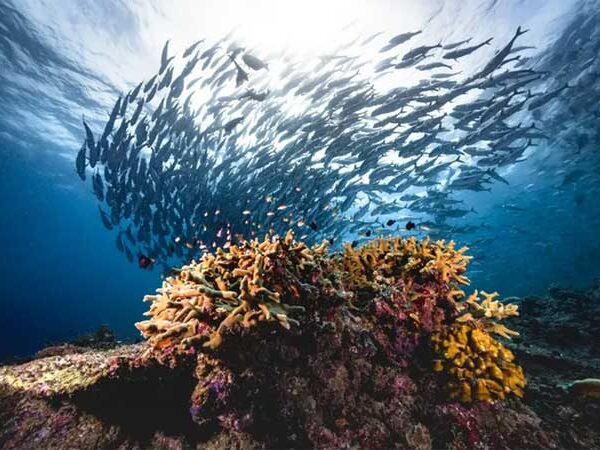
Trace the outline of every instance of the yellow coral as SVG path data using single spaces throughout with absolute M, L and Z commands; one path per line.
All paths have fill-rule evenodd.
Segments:
M 495 320 L 502 320 L 509 317 L 518 315 L 518 306 L 513 304 L 504 304 L 495 299 L 499 295 L 497 292 L 489 293 L 482 291 L 483 300 L 479 298 L 479 293 L 476 289 L 464 302 L 458 304 L 459 311 L 464 313 L 457 318 L 457 322 L 475 322 L 481 327 L 490 333 L 494 333 L 509 339 L 513 336 L 519 335 L 519 333 L 509 329 L 503 325 L 495 322 Z
M 490 336 L 486 331 L 464 323 L 447 326 L 443 331 L 433 334 L 431 338 L 433 349 L 437 357 L 434 361 L 433 369 L 437 372 L 445 372 L 450 378 L 448 385 L 451 398 L 467 403 L 474 401 L 480 401 L 503 400 L 507 394 L 513 394 L 521 398 L 526 381 L 521 367 L 515 364 L 512 352 Z
M 219 248 L 214 255 L 205 255 L 200 262 L 195 262 L 183 267 L 175 277 L 167 277 L 157 295 L 146 296 L 144 300 L 153 302 L 147 314 L 151 319 L 135 324 L 152 345 L 159 348 L 181 343 L 185 346 L 196 344 L 202 341 L 205 347 L 216 348 L 221 344 L 223 331 L 239 323 L 242 327 L 250 327 L 262 321 L 275 322 L 286 328 L 296 322 L 289 314 L 304 308 L 282 302 L 282 296 L 298 297 L 297 287 L 287 279 L 280 279 L 274 273 L 282 270 L 293 277 L 309 266 L 315 257 L 325 253 L 326 245 L 320 245 L 311 249 L 302 243 L 295 242 L 291 231 L 282 239 L 271 239 L 267 237 L 261 242 L 255 239 L 239 246 L 233 245 L 226 251 Z M 200 319 L 204 319 L 215 311 L 225 317 L 211 333 L 207 342 Z

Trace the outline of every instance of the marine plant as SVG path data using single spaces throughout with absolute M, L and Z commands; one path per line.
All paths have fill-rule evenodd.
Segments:
M 199 262 L 193 261 L 165 279 L 157 294 L 144 297 L 153 304 L 146 314 L 150 319 L 135 324 L 155 350 L 175 349 L 196 351 L 205 355 L 222 349 L 224 343 L 235 336 L 244 338 L 266 331 L 269 336 L 283 335 L 293 327 L 298 332 L 308 329 L 313 338 L 342 322 L 347 314 L 355 317 L 366 340 L 372 343 L 366 353 L 383 355 L 397 367 L 406 367 L 417 358 L 425 355 L 427 365 L 440 375 L 436 377 L 447 389 L 450 397 L 465 403 L 503 399 L 510 394 L 522 397 L 525 380 L 522 369 L 514 363 L 514 354 L 490 335 L 495 334 L 508 338 L 517 334 L 497 322 L 518 314 L 517 307 L 497 300 L 498 293 L 474 292 L 467 297 L 461 288 L 470 282 L 465 274 L 470 257 L 465 254 L 467 247 L 457 248 L 453 241 L 393 237 L 375 239 L 358 248 L 346 244 L 340 253 L 328 253 L 326 243 L 311 247 L 295 240 L 291 231 L 282 237 L 267 236 L 261 241 L 254 239 L 203 256 Z M 205 398 L 207 387 L 201 389 L 198 398 Z

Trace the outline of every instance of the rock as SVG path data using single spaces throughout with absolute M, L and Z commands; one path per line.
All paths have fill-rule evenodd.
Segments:
M 153 344 L 116 345 L 108 335 L 109 349 L 71 345 L 57 346 L 39 353 L 35 359 L 21 364 L 0 367 L 0 448 L 128 448 L 210 449 L 315 448 L 503 449 L 600 448 L 600 407 L 597 396 L 597 380 L 585 380 L 570 384 L 572 396 L 560 386 L 599 374 L 600 364 L 593 354 L 593 343 L 599 339 L 597 322 L 589 317 L 598 310 L 597 289 L 581 293 L 555 289 L 550 297 L 514 300 L 532 313 L 515 318 L 510 325 L 521 333 L 519 340 L 507 343 L 523 366 L 528 382 L 522 399 L 510 395 L 503 401 L 451 401 L 447 395 L 448 373 L 434 372 L 432 334 L 450 328 L 457 305 L 438 273 L 404 272 L 391 265 L 387 276 L 374 283 L 375 277 L 364 277 L 357 262 L 353 283 L 360 285 L 364 299 L 359 307 L 351 301 L 358 289 L 332 290 L 332 282 L 323 282 L 312 290 L 286 284 L 292 294 L 307 302 L 295 326 L 287 328 L 266 320 L 243 328 L 235 320 L 222 329 L 224 339 L 215 347 L 181 345 L 171 328 Z M 490 351 L 484 328 L 468 328 L 477 331 L 479 349 L 471 346 L 470 351 Z M 570 345 L 568 339 L 555 339 L 555 332 L 580 330 Z M 452 344 L 466 352 L 466 344 L 459 335 Z M 494 301 L 486 305 L 500 315 L 504 308 Z M 204 321 L 214 320 L 206 315 L 209 310 L 193 312 Z M 313 291 L 310 303 L 299 293 Z M 471 317 L 460 326 L 477 326 Z M 323 260 L 320 267 L 327 268 L 328 260 Z M 165 303 L 170 309 L 179 303 Z M 273 271 L 278 278 L 285 272 Z M 268 307 L 277 310 L 276 301 Z M 498 355 L 511 353 L 500 349 Z

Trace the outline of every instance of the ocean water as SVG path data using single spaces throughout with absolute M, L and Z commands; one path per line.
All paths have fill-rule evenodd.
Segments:
M 393 204 L 403 195 L 426 196 L 427 191 L 440 189 L 468 212 L 464 217 L 439 219 L 434 212 L 412 211 L 408 200 L 392 213 L 369 215 L 360 229 L 352 230 L 352 217 L 373 199 L 364 195 L 345 205 L 342 198 L 315 195 L 286 205 L 296 224 L 302 219 L 308 223 L 296 231 L 310 240 L 332 239 L 334 252 L 343 241 L 363 241 L 376 235 L 397 234 L 452 239 L 471 248 L 472 261 L 469 273 L 474 288 L 500 292 L 502 297 L 543 295 L 551 285 L 583 289 L 600 276 L 600 153 L 600 3 L 593 1 L 520 1 L 334 2 L 330 4 L 257 1 L 253 8 L 238 2 L 183 2 L 175 7 L 168 2 L 0 0 L 0 276 L 3 284 L 0 296 L 0 359 L 31 354 L 48 344 L 70 340 L 105 323 L 124 341 L 139 336 L 133 325 L 146 309 L 141 297 L 157 288 L 167 267 L 201 254 L 197 248 L 172 255 L 172 244 L 154 241 L 131 243 L 132 262 L 114 244 L 120 229 L 123 233 L 130 221 L 116 219 L 108 231 L 98 215 L 98 204 L 110 211 L 91 186 L 90 178 L 101 171 L 87 163 L 85 183 L 77 174 L 74 161 L 86 137 L 83 118 L 98 139 L 117 100 L 159 72 L 165 42 L 169 40 L 167 56 L 178 56 L 199 39 L 206 38 L 206 48 L 221 41 L 223 62 L 237 48 L 251 49 L 269 63 L 269 69 L 245 70 L 267 78 L 245 82 L 254 89 L 268 89 L 268 99 L 245 106 L 222 98 L 245 94 L 247 85 L 236 86 L 234 67 L 229 81 L 203 88 L 196 125 L 208 130 L 214 122 L 218 134 L 202 143 L 211 151 L 223 140 L 236 165 L 260 150 L 256 142 L 286 151 L 279 138 L 288 131 L 299 155 L 322 150 L 310 145 L 314 136 L 290 125 L 292 118 L 301 124 L 339 120 L 346 129 L 357 130 L 352 143 L 363 130 L 375 134 L 372 98 L 365 99 L 365 110 L 345 120 L 329 117 L 318 96 L 309 104 L 288 93 L 282 75 L 288 65 L 302 73 L 300 83 L 318 79 L 315 60 L 332 54 L 357 56 L 362 86 L 373 86 L 374 98 L 381 98 L 398 87 L 414 86 L 438 71 L 393 69 L 385 76 L 372 68 L 386 56 L 403 55 L 419 46 L 473 39 L 460 49 L 495 37 L 491 43 L 453 62 L 442 55 L 449 50 L 433 49 L 427 60 L 456 64 L 453 89 L 459 88 L 511 40 L 518 26 L 530 30 L 514 45 L 534 47 L 520 51 L 520 58 L 505 66 L 507 71 L 534 70 L 541 78 L 515 91 L 527 101 L 512 118 L 498 118 L 508 127 L 529 127 L 533 122 L 540 133 L 520 157 L 494 168 L 503 182 L 493 178 L 482 192 L 451 188 L 451 181 L 461 174 L 454 164 L 434 179 L 440 186 L 420 187 L 418 178 L 403 192 L 380 194 L 380 204 Z M 277 233 L 292 225 L 266 213 L 277 210 L 256 197 L 271 186 L 265 176 L 250 180 L 246 172 L 217 173 L 224 156 L 217 154 L 211 168 L 210 188 L 192 199 L 215 215 L 221 208 L 224 226 L 215 218 L 202 233 L 202 242 L 220 241 L 219 228 L 261 233 L 271 225 Z M 317 157 L 309 185 L 333 186 L 344 172 L 343 164 L 324 172 Z M 280 197 L 296 190 L 308 172 L 303 169 L 298 179 L 285 178 L 279 165 L 276 191 Z M 491 98 L 489 106 L 505 97 L 493 97 L 505 85 L 471 90 L 464 103 Z M 422 33 L 384 54 L 378 51 L 394 36 L 419 29 Z M 274 98 L 291 105 L 275 123 L 264 112 Z M 221 129 L 238 116 L 253 117 L 232 137 Z M 426 99 L 422 104 L 435 106 L 417 119 L 424 120 L 453 112 Z M 355 73 L 345 65 L 332 62 L 329 82 Z M 565 89 L 539 108 L 527 109 L 531 101 L 566 85 Z M 265 226 L 259 231 L 244 223 L 246 207 L 235 203 L 240 198 L 247 202 L 254 221 Z M 173 211 L 172 204 L 163 199 L 147 211 Z M 137 178 L 134 184 L 119 183 L 123 192 L 144 191 Z M 381 31 L 370 49 L 354 43 Z M 174 143 L 165 149 L 176 163 L 181 154 Z M 149 268 L 140 267 L 139 255 L 155 260 Z M 470 124 L 478 131 L 497 115 Z M 502 138 L 497 135 L 478 144 L 482 148 Z M 465 156 L 466 165 L 490 169 Z M 176 220 L 197 212 L 186 209 L 177 213 Z M 149 103 L 143 113 L 151 115 L 157 106 Z M 443 139 L 455 142 L 462 137 L 451 133 Z M 456 157 L 448 155 L 437 162 L 449 163 Z M 414 231 L 405 229 L 409 220 L 417 224 Z M 374 168 L 391 164 L 383 157 Z M 286 161 L 279 152 L 270 156 L 278 161 Z M 172 180 L 172 172 L 164 171 L 161 177 Z M 168 190 L 153 183 L 156 193 Z M 195 186 L 200 182 L 193 177 L 186 182 Z M 183 197 L 182 184 L 174 193 Z M 209 71 L 203 80 L 217 75 Z M 250 190 L 238 193 L 235 186 Z M 425 154 L 432 146 L 417 150 Z

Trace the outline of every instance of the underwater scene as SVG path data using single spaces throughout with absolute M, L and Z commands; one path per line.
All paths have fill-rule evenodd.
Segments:
M 305 0 L 178 0 L 0 0 L 0 280 L 0 448 L 263 449 L 521 449 L 600 448 L 600 3 L 596 0 Z

